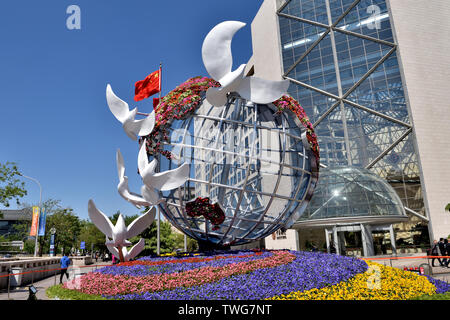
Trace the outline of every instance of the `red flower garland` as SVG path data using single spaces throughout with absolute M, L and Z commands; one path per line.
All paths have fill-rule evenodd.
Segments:
M 198 77 L 191 78 L 174 89 L 165 96 L 159 106 L 155 111 L 156 124 L 151 134 L 147 136 L 147 146 L 146 150 L 149 155 L 154 156 L 159 153 L 171 160 L 173 155 L 162 147 L 164 141 L 170 143 L 169 134 L 169 130 L 171 125 L 174 120 L 185 120 L 197 110 L 207 89 L 211 87 L 220 87 L 219 83 L 212 79 L 198 76 Z M 318 160 L 319 158 L 319 148 L 317 138 L 314 132 L 313 126 L 303 109 L 297 101 L 288 95 L 285 95 L 272 103 L 278 108 L 278 113 L 282 112 L 287 108 L 294 112 L 302 124 L 306 129 L 307 138 L 311 148 Z M 141 144 L 142 137 L 139 142 Z
M 213 224 L 214 226 L 212 230 L 219 230 L 218 224 L 219 226 L 225 219 L 225 215 L 223 211 L 220 207 L 218 203 L 212 204 L 209 203 L 209 198 L 197 197 L 194 201 L 188 202 L 185 204 L 186 212 L 190 217 L 203 216 Z

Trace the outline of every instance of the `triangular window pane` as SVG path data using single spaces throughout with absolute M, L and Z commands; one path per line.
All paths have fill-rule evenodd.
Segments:
M 347 92 L 354 84 L 358 81 L 381 59 L 391 50 L 391 47 L 372 41 L 353 36 L 351 36 L 338 32 L 334 32 L 337 55 L 339 65 L 339 69 L 343 93 Z
M 297 59 L 303 55 L 306 51 L 320 36 L 326 29 L 315 26 L 292 19 L 289 19 L 281 16 L 279 17 L 280 25 L 280 35 L 283 60 L 284 72 L 285 72 L 292 66 Z
M 301 62 L 297 64 L 295 68 L 287 76 L 327 92 L 328 92 L 334 95 L 338 95 L 338 90 L 336 76 L 336 72 L 331 45 L 330 35 L 326 35 L 324 39 L 321 40 L 319 44 L 312 49 Z M 295 59 L 297 59 L 301 56 L 296 56 Z
M 291 15 L 305 19 L 321 23 L 328 25 L 328 21 L 326 9 L 326 4 L 325 0 L 309 0 L 295 1 L 296 0 L 288 2 L 290 3 L 280 12 Z
M 344 131 L 340 108 L 338 105 L 334 110 L 323 119 L 315 128 L 315 132 L 318 138 L 319 143 L 321 163 L 327 166 L 331 166 L 348 165 Z
M 420 170 L 418 161 L 414 147 L 414 135 L 411 133 L 401 142 L 374 165 L 370 170 L 386 180 L 395 190 L 401 199 L 405 206 L 419 213 L 425 214 L 420 176 Z
M 401 121 L 409 123 L 409 116 L 398 63 L 395 51 L 390 57 L 375 69 L 373 73 L 351 92 L 347 99 Z
M 386 4 L 386 0 L 362 0 L 338 23 L 337 27 L 343 29 L 368 36 L 378 39 L 393 42 L 393 39 L 388 10 Z M 354 0 L 330 0 L 330 5 L 332 9 L 333 22 L 344 12 L 342 8 L 343 6 L 346 10 Z
M 351 106 L 345 105 L 345 109 L 346 123 L 349 141 L 352 166 L 365 167 L 401 137 L 408 129 L 403 126 L 376 115 Z

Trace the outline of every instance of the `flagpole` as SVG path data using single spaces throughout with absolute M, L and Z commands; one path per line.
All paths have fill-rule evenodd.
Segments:
M 158 211 L 157 230 L 157 255 L 160 255 L 160 219 L 161 217 L 159 208 L 158 207 Z M 158 104 L 156 108 L 160 105 L 161 101 L 161 93 L 162 89 L 161 86 L 162 80 L 161 82 L 162 72 L 162 62 L 160 62 L 159 73 L 159 93 Z M 158 165 L 160 168 L 160 156 L 158 153 Z

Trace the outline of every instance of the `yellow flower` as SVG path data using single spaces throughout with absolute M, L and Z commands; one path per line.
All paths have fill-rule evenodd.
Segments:
M 270 298 L 271 299 L 296 300 L 393 300 L 403 300 L 426 294 L 431 295 L 435 294 L 436 288 L 426 277 L 410 272 L 386 266 L 369 261 L 366 261 L 370 268 L 364 273 L 356 275 L 347 281 L 331 286 L 320 289 L 313 289 L 303 292 L 295 292 Z

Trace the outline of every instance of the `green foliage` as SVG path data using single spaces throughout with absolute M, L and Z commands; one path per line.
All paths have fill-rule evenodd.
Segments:
M 176 240 L 174 235 L 171 229 L 171 223 L 164 221 L 160 221 L 160 254 L 172 253 L 175 249 Z M 147 237 L 145 249 L 148 252 L 152 254 L 157 254 L 157 224 L 154 220 L 150 228 L 149 237 Z
M 52 299 L 57 298 L 61 300 L 107 300 L 107 299 L 100 296 L 94 295 L 85 294 L 75 290 L 71 290 L 63 288 L 61 284 L 53 286 L 52 286 L 46 289 L 46 295 L 50 298 Z
M 105 239 L 105 235 L 91 222 L 87 220 L 82 220 L 80 223 L 80 232 L 77 243 L 78 249 L 81 241 L 85 241 L 85 246 L 87 250 L 91 250 L 93 244 L 94 251 L 106 251 Z
M 175 250 L 181 249 L 179 250 L 184 251 L 184 234 L 179 233 L 175 233 Z M 189 252 L 193 252 L 198 250 L 199 248 L 198 242 L 190 237 L 187 237 L 187 251 Z
M 47 216 L 46 229 L 46 233 L 43 242 L 43 246 L 44 252 L 48 252 L 50 243 L 50 228 L 56 228 L 55 247 L 55 253 L 59 253 L 62 251 L 60 250 L 67 251 L 73 247 L 77 247 L 78 240 L 81 229 L 81 224 L 79 218 L 73 213 L 73 209 L 69 208 L 57 208 L 52 214 Z
M 24 241 L 24 251 L 28 254 L 34 254 L 35 246 L 35 240 L 31 239 L 28 239 Z
M 450 203 L 448 203 L 445 208 L 445 210 L 450 212 Z
M 415 297 L 409 300 L 450 300 L 450 292 L 447 292 L 443 294 L 425 295 Z
M 22 176 L 18 169 L 15 163 L 11 162 L 6 162 L 6 164 L 0 164 L 0 204 L 6 207 L 10 205 L 9 201 L 14 199 L 19 206 L 20 202 L 19 199 L 27 194 L 27 192 L 24 188 L 25 184 L 19 179 L 15 176 Z

